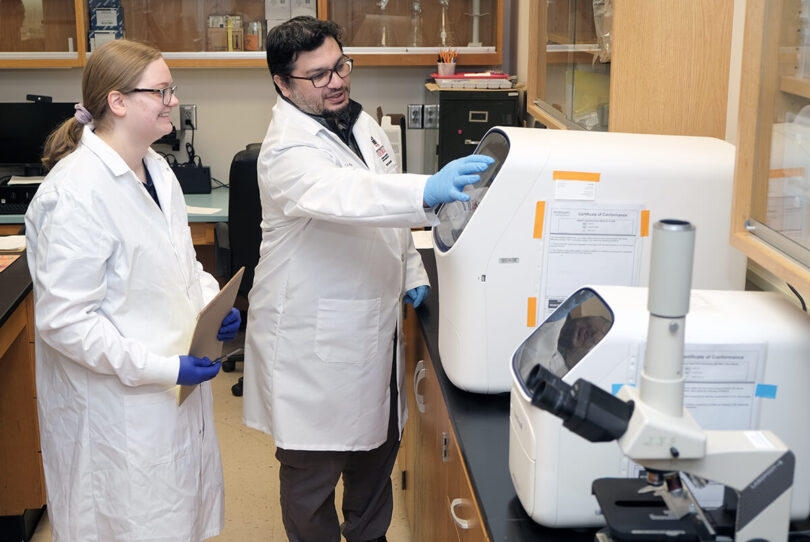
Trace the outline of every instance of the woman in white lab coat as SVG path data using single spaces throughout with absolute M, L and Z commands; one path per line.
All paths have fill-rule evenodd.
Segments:
M 185 355 L 199 310 L 218 292 L 218 283 L 196 261 L 180 186 L 166 162 L 148 146 L 170 130 L 169 111 L 178 104 L 170 72 L 157 49 L 124 39 L 100 47 L 89 59 L 82 80 L 83 103 L 76 106 L 76 116 L 57 129 L 46 144 L 43 162 L 52 168 L 26 212 L 27 257 L 34 284 L 37 400 L 48 509 L 54 541 L 198 541 L 220 533 L 224 515 L 222 467 L 213 420 L 209 379 L 216 375 L 220 365 Z M 232 340 L 238 326 L 238 312 L 233 310 L 220 329 L 219 339 Z M 201 384 L 181 406 L 177 404 L 177 384 Z

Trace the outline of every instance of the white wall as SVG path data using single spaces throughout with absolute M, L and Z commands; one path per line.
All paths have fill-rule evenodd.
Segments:
M 212 176 L 226 183 L 232 156 L 250 143 L 262 141 L 277 97 L 267 68 L 184 69 L 175 67 L 171 72 L 178 87 L 178 95 L 182 104 L 196 104 L 199 128 L 195 136 L 195 146 L 204 163 L 212 167 Z M 430 68 L 366 68 L 358 67 L 352 73 L 352 98 L 360 102 L 368 113 L 376 117 L 376 106 L 382 106 L 384 113 L 405 113 L 407 103 L 424 103 L 424 82 Z M 80 101 L 81 69 L 30 69 L 26 70 L 0 70 L 0 102 L 25 101 L 25 94 L 40 94 L 52 96 L 55 101 Z M 409 130 L 407 136 L 408 169 L 412 172 L 422 172 L 423 138 L 422 130 Z M 186 160 L 185 150 L 176 153 L 181 162 Z M 175 110 L 173 122 L 177 127 L 179 123 Z

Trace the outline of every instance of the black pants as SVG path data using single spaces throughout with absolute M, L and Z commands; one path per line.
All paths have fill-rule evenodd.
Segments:
M 399 448 L 396 365 L 392 366 L 390 413 L 387 440 L 378 448 L 368 451 L 316 451 L 276 449 L 276 457 L 280 462 L 280 479 L 282 520 L 290 542 L 340 542 L 341 531 L 348 542 L 383 541 L 392 517 L 393 499 L 390 477 Z M 342 474 L 344 489 L 342 507 L 344 519 L 343 526 L 339 525 L 334 502 L 336 485 Z

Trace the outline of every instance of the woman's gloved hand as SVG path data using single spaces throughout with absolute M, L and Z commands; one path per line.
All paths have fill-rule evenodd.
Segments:
M 216 337 L 219 341 L 228 342 L 234 339 L 240 327 L 241 319 L 240 311 L 236 308 L 232 308 L 221 323 L 221 326 Z
M 206 357 L 200 358 L 192 356 L 181 355 L 179 372 L 177 380 L 177 384 L 184 385 L 194 385 L 209 380 L 218 374 L 222 363 L 218 362 L 212 365 L 210 359 Z
M 405 297 L 405 301 L 412 304 L 414 308 L 418 307 L 424 300 L 427 296 L 429 292 L 429 286 L 425 285 L 422 285 L 411 289 L 406 292 Z
M 477 174 L 486 170 L 495 160 L 491 157 L 484 155 L 474 154 L 454 160 L 445 165 L 440 171 L 428 178 L 424 191 L 423 200 L 428 207 L 432 207 L 440 203 L 448 203 L 454 201 L 468 201 L 470 197 L 462 192 L 464 186 L 478 182 L 481 178 Z

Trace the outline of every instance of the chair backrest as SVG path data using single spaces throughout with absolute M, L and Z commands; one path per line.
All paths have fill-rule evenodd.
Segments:
M 230 187 L 228 211 L 229 239 L 231 251 L 231 274 L 244 265 L 245 271 L 239 291 L 246 296 L 252 286 L 255 267 L 258 263 L 261 238 L 261 206 L 257 176 L 257 161 L 261 146 L 260 142 L 249 145 L 234 156 L 230 167 L 229 180 Z

